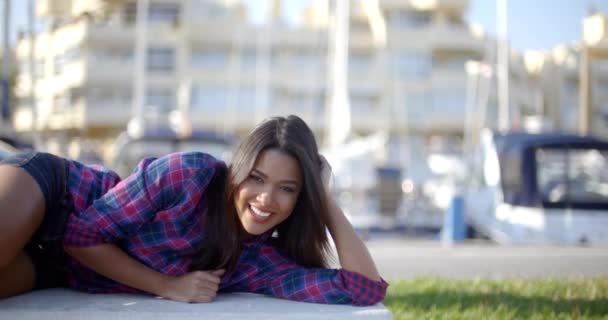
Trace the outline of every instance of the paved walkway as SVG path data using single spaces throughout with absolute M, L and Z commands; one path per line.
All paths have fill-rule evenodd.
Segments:
M 425 275 L 433 275 L 451 278 L 471 278 L 475 277 L 498 278 L 530 278 L 547 277 L 568 278 L 584 276 L 608 276 L 608 246 L 601 247 L 549 246 L 500 246 L 486 242 L 468 242 L 450 247 L 442 245 L 439 241 L 428 240 L 384 239 L 377 239 L 371 238 L 366 243 L 379 268 L 380 273 L 387 279 L 407 278 Z

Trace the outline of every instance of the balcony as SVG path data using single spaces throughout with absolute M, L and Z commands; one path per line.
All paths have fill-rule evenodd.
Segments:
M 135 39 L 135 30 L 134 25 L 129 25 L 122 23 L 101 23 L 87 22 L 86 24 L 85 41 L 89 43 L 98 45 L 106 43 L 111 44 L 119 44 L 117 43 L 127 44 L 132 46 Z
M 72 8 L 72 1 L 68 0 L 36 0 L 36 15 L 39 17 L 64 16 L 70 13 Z
M 469 0 L 411 0 L 407 1 L 401 0 L 380 0 L 380 7 L 389 9 L 400 8 L 414 8 L 420 10 L 429 10 L 444 9 L 457 10 L 463 12 L 468 8 L 469 4 Z
M 242 32 L 247 32 L 247 29 L 240 28 L 238 24 L 236 24 L 232 21 L 216 20 L 195 19 L 192 21 L 185 21 L 184 26 L 188 37 L 191 42 L 195 44 L 205 44 L 207 43 L 217 45 L 224 45 L 229 46 L 233 44 L 235 40 L 242 36 Z M 199 30 L 204 30 L 204 32 L 199 32 Z M 244 40 L 247 37 L 243 37 Z
M 135 24 L 116 21 L 104 22 L 99 23 L 97 22 L 88 21 L 83 22 L 86 28 L 84 41 L 87 43 L 97 45 L 110 44 L 114 45 L 118 44 L 127 45 L 132 47 L 135 40 Z M 182 31 L 179 24 L 159 23 L 148 23 L 148 41 L 175 42 L 179 38 Z
M 134 70 L 132 62 L 118 60 L 89 58 L 86 65 L 86 81 L 88 85 L 95 84 L 105 84 L 117 86 L 125 86 L 132 87 L 132 82 Z
M 483 53 L 486 47 L 484 39 L 474 36 L 466 26 L 453 26 L 445 24 L 435 24 L 428 27 L 425 31 L 430 38 L 430 45 L 436 49 L 454 49 L 464 51 L 470 51 L 476 53 Z
M 430 80 L 433 86 L 438 87 L 451 87 L 462 86 L 466 85 L 467 81 L 467 75 L 464 69 L 464 64 L 462 69 L 455 66 L 446 67 L 444 68 L 433 68 L 431 75 Z

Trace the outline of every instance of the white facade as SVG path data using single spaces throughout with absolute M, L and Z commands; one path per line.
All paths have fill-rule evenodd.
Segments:
M 249 22 L 244 6 L 238 1 L 202 0 L 149 0 L 145 114 L 167 118 L 171 111 L 181 109 L 194 127 L 243 135 L 262 119 L 272 115 L 298 114 L 307 121 L 319 136 L 323 137 L 326 127 L 325 109 L 327 94 L 328 12 L 324 1 L 316 1 L 303 13 L 304 24 L 296 27 L 286 25 L 278 19 L 266 25 L 254 25 Z M 481 32 L 473 30 L 463 19 L 469 4 L 467 0 L 422 1 L 418 0 L 379 0 L 376 7 L 357 0 L 351 2 L 349 65 L 349 87 L 353 134 L 359 136 L 385 129 L 391 138 L 391 148 L 387 161 L 410 167 L 408 171 L 425 175 L 429 168 L 417 167 L 432 152 L 462 153 L 467 95 L 472 81 L 465 71 L 465 63 L 470 60 L 493 62 L 494 45 Z M 33 112 L 28 98 L 32 82 L 28 72 L 20 74 L 17 95 L 21 98 L 13 119 L 16 131 L 30 133 L 35 118 L 37 128 L 44 136 L 49 150 L 74 157 L 82 151 L 82 141 L 96 141 L 107 160 L 111 143 L 133 115 L 132 104 L 135 55 L 135 1 L 73 0 L 69 1 L 38 0 L 37 14 L 56 26 L 36 36 L 34 52 L 35 85 L 37 112 Z M 21 38 L 15 53 L 23 71 L 28 64 L 29 40 Z M 496 127 L 496 103 L 492 92 L 482 125 Z M 530 101 L 524 75 L 520 84 L 516 81 L 512 84 L 514 100 Z M 525 74 L 522 61 L 511 64 L 515 74 Z M 378 31 L 379 18 L 386 27 L 384 33 Z M 275 9 L 280 7 L 280 1 L 274 1 Z

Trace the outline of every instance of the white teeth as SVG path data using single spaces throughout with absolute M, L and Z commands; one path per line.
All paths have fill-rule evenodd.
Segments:
M 251 207 L 252 211 L 257 215 L 261 217 L 266 217 L 270 216 L 271 213 L 267 212 L 260 211 L 260 210 L 252 206 Z

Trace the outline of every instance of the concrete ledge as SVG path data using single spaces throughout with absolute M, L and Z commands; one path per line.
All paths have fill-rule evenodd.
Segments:
M 382 304 L 366 307 L 357 307 L 341 305 L 324 305 L 289 301 L 250 293 L 242 293 L 220 294 L 212 304 L 187 304 L 148 296 L 124 294 L 89 294 L 66 289 L 49 289 L 34 292 L 0 301 L 0 319 L 64 320 L 79 319 L 93 320 L 102 319 L 177 319 L 182 320 L 199 319 L 262 319 L 267 320 L 282 319 L 330 319 L 334 320 L 345 319 L 392 319 L 392 314 Z

